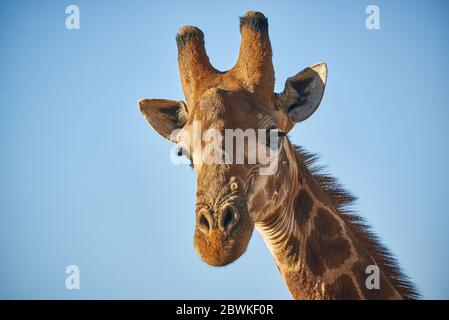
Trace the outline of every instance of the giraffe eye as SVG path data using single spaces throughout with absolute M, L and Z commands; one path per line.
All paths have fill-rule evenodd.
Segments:
M 274 149 L 280 149 L 282 142 L 283 139 L 286 135 L 286 133 L 281 131 L 276 128 L 269 128 L 271 129 L 267 129 L 266 143 L 267 147 Z
M 278 137 L 281 138 L 285 137 L 286 135 L 286 133 L 281 131 L 278 131 Z

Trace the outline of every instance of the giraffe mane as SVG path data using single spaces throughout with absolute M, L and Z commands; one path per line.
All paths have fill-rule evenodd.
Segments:
M 381 240 L 373 231 L 362 216 L 354 209 L 354 205 L 357 198 L 343 187 L 337 179 L 325 171 L 326 167 L 318 164 L 319 156 L 306 150 L 301 146 L 295 146 L 296 152 L 318 184 L 334 206 L 353 235 L 359 240 L 393 286 L 404 299 L 419 299 L 421 295 L 419 291 L 407 275 L 403 273 L 395 256 L 384 245 Z

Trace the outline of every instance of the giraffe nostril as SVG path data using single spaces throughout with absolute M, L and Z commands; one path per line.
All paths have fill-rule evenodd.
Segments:
M 201 227 L 202 226 L 206 229 L 208 230 L 210 227 L 208 220 L 206 219 L 204 215 L 201 215 L 200 220 Z
M 220 228 L 226 232 L 230 232 L 234 226 L 238 223 L 239 217 L 237 210 L 231 206 L 227 206 L 222 212 L 222 214 L 220 224 Z
M 228 209 L 227 209 L 225 213 L 224 218 L 223 224 L 225 229 L 229 226 L 233 219 L 233 214 L 230 208 Z
M 198 227 L 204 234 L 208 234 L 212 226 L 212 218 L 208 210 L 202 208 L 198 214 L 197 223 Z

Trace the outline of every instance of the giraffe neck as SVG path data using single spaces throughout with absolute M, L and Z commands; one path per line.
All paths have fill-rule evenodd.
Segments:
M 281 158 L 278 173 L 264 182 L 265 193 L 264 207 L 258 209 L 262 211 L 256 226 L 262 235 L 274 258 L 287 287 L 295 299 L 401 299 L 401 297 L 381 270 L 377 269 L 375 262 L 359 240 L 355 238 L 350 229 L 306 166 L 292 145 L 287 140 Z M 367 280 L 372 274 L 375 278 L 378 274 L 377 280 L 371 277 L 367 286 Z

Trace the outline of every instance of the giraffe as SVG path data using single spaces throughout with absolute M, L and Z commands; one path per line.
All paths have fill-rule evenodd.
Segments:
M 197 253 L 204 262 L 216 266 L 224 266 L 238 259 L 245 251 L 255 228 L 260 232 L 271 253 L 285 283 L 294 299 L 411 299 L 420 297 L 417 290 L 400 269 L 395 259 L 380 243 L 363 220 L 350 209 L 355 198 L 340 187 L 339 183 L 331 176 L 321 173 L 316 164 L 316 156 L 292 144 L 287 135 L 296 123 L 306 120 L 317 110 L 323 96 L 327 78 L 327 65 L 321 62 L 311 65 L 286 81 L 284 92 L 274 93 L 274 71 L 267 19 L 262 13 L 249 11 L 240 20 L 241 45 L 238 59 L 234 67 L 225 72 L 218 71 L 211 64 L 205 50 L 203 31 L 193 26 L 182 27 L 177 33 L 178 63 L 185 102 L 165 99 L 145 99 L 138 102 L 141 113 L 157 133 L 180 146 L 180 154 L 188 156 L 197 177 L 196 205 L 194 243 Z M 221 132 L 229 128 L 275 130 L 278 137 L 278 168 L 272 175 L 260 175 L 261 163 L 226 164 L 206 163 L 198 151 L 205 150 L 204 142 L 185 139 L 192 134 L 195 121 L 200 121 L 202 128 L 212 128 Z M 379 280 L 378 288 L 367 288 L 367 269 L 377 265 Z

